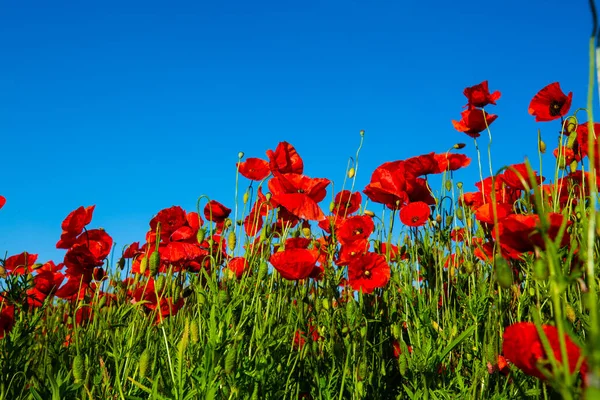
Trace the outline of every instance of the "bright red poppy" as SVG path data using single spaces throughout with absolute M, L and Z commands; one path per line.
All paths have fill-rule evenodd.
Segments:
M 545 380 L 546 377 L 542 371 L 546 368 L 541 364 L 549 362 L 548 357 L 538 333 L 537 329 L 534 323 L 528 322 L 521 322 L 509 326 L 505 330 L 503 337 L 503 353 L 507 360 L 523 371 L 525 374 Z M 549 343 L 558 364 L 562 364 L 563 362 L 558 333 L 557 328 L 549 325 L 543 325 L 542 329 L 547 337 Z M 581 349 L 565 333 L 564 338 L 567 351 L 567 362 L 570 373 L 574 373 L 581 356 Z M 546 369 L 547 373 L 551 374 L 550 370 Z M 582 370 L 586 367 L 582 366 Z
M 171 234 L 181 227 L 187 222 L 186 213 L 180 206 L 172 206 L 158 212 L 156 216 L 151 219 L 150 224 L 150 229 L 152 233 L 156 233 L 158 224 L 160 223 L 161 240 L 167 240 Z
M 408 204 L 401 208 L 399 215 L 402 222 L 406 225 L 412 227 L 418 227 L 422 226 L 426 223 L 429 218 L 431 214 L 431 210 L 428 204 L 424 202 L 419 201 Z
M 291 173 L 283 174 L 275 172 L 273 178 L 269 180 L 268 185 L 272 195 L 272 200 L 284 208 L 291 214 L 296 217 L 301 219 L 321 221 L 325 219 L 325 215 L 317 204 L 325 198 L 326 194 L 326 188 L 330 183 L 329 179 L 321 178 L 310 178 L 304 175 Z
M 71 212 L 64 220 L 61 226 L 63 231 L 60 239 L 56 246 L 57 248 L 64 249 L 69 249 L 74 243 L 76 238 L 91 221 L 95 207 L 95 205 L 87 207 L 82 206 Z
M 532 171 L 533 175 L 532 177 L 529 176 L 527 168 L 525 163 L 521 163 L 519 164 L 514 164 L 507 168 L 502 175 L 502 181 L 512 189 L 525 190 L 526 186 L 524 185 L 522 180 L 524 180 L 527 186 L 532 190 L 531 183 L 531 178 L 534 178 L 538 185 L 542 182 L 545 178 L 538 176 L 536 171 Z
M 481 108 L 485 107 L 487 105 L 491 104 L 495 105 L 497 100 L 501 97 L 501 93 L 498 90 L 490 94 L 488 86 L 488 81 L 486 80 L 479 84 L 469 87 L 465 88 L 463 93 L 467 97 L 468 101 L 467 107 L 470 109 L 478 107 Z
M 6 198 L 4 196 L 0 195 L 0 209 L 2 209 L 6 203 Z
M 227 268 L 234 273 L 237 279 L 241 279 L 245 271 L 247 271 L 249 265 L 245 257 L 233 257 L 227 264 Z
M 347 190 L 344 190 L 336 194 L 334 201 L 334 207 L 332 213 L 342 217 L 346 217 L 359 210 L 362 199 L 360 192 L 355 192 L 353 193 Z
M 365 215 L 353 216 L 341 221 L 336 230 L 337 238 L 341 244 L 345 244 L 360 240 L 368 239 L 373 232 L 375 227 L 372 217 Z
M 311 274 L 319 257 L 319 251 L 300 248 L 291 248 L 271 254 L 269 261 L 285 280 L 298 280 L 308 278 Z
M 278 172 L 282 174 L 290 173 L 301 174 L 303 173 L 303 162 L 296 150 L 292 145 L 284 141 L 279 143 L 275 151 L 269 150 L 266 153 L 269 159 L 269 166 L 272 172 Z
M 452 120 L 452 124 L 457 131 L 465 133 L 471 137 L 475 138 L 479 137 L 481 132 L 485 130 L 497 119 L 497 115 L 493 114 L 487 113 L 481 109 L 469 109 L 462 112 L 460 121 Z
M 554 82 L 541 89 L 534 97 L 531 102 L 528 109 L 529 114 L 535 116 L 537 122 L 545 122 L 554 120 L 565 116 L 569 111 L 572 101 L 572 91 L 567 95 L 562 91 L 558 82 Z
M 352 289 L 357 291 L 361 290 L 366 294 L 372 293 L 375 289 L 384 287 L 389 282 L 391 271 L 385 257 L 381 254 L 367 252 L 367 253 L 351 261 L 348 266 L 348 282 Z
M 262 159 L 256 158 L 249 158 L 245 161 L 238 164 L 239 171 L 241 175 L 248 179 L 256 181 L 260 181 L 266 178 L 271 172 L 268 162 Z
M 401 161 L 387 162 L 376 168 L 371 177 L 371 181 L 362 192 L 372 201 L 377 203 L 384 204 L 389 208 L 395 210 L 401 208 L 404 204 L 408 202 L 408 194 L 406 191 L 407 186 L 406 179 L 405 162 Z

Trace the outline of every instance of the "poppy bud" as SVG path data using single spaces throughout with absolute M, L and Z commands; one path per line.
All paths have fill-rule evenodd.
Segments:
M 395 339 L 399 339 L 401 337 L 402 331 L 401 333 L 401 328 L 398 324 L 394 324 L 392 328 L 392 332 L 393 336 Z
M 573 160 L 570 164 L 570 168 L 572 172 L 576 170 L 577 170 L 578 162 L 575 160 Z
M 457 143 L 452 147 L 455 149 L 464 149 L 462 148 L 466 147 L 466 144 L 465 143 Z
M 193 289 L 189 287 L 187 287 L 183 290 L 182 295 L 182 297 L 185 298 L 189 297 L 193 293 Z
M 446 191 L 450 192 L 452 189 L 452 181 L 450 180 L 446 180 L 445 179 L 444 184 Z
M 244 157 L 244 152 L 239 151 L 241 152 L 238 153 L 238 158 L 241 159 Z
M 399 371 L 402 376 L 403 376 L 406 374 L 407 368 L 407 359 L 405 354 L 403 353 L 402 352 L 399 356 L 398 361 Z
M 139 374 L 143 379 L 146 375 L 150 362 L 150 353 L 148 349 L 146 347 L 142 353 L 140 357 L 138 366 L 139 370 Z
M 306 238 L 307 236 L 307 238 L 311 236 L 311 231 L 309 227 L 303 227 L 302 229 L 302 233 Z
M 266 201 L 269 202 L 272 196 L 272 195 L 270 192 L 266 194 L 265 197 Z
M 363 131 L 362 129 L 359 133 L 361 137 L 363 137 L 365 133 L 364 129 Z
M 73 361 L 72 369 L 73 373 L 73 377 L 75 378 L 75 382 L 78 383 L 82 381 L 84 376 L 84 360 L 81 354 L 77 354 L 79 355 L 76 355 Z
M 463 187 L 463 183 L 461 182 L 457 182 L 456 185 L 458 190 L 461 190 Z
M 511 287 L 513 280 L 513 273 L 511 268 L 508 263 L 504 258 L 500 256 L 496 256 L 495 261 L 496 279 L 498 283 L 501 287 L 506 289 Z
M 453 218 L 453 217 L 449 215 L 450 216 L 446 216 L 446 220 L 445 222 L 447 226 L 448 224 L 448 226 L 452 224 Z
M 322 305 L 323 309 L 328 310 L 329 310 L 330 306 L 329 305 L 329 299 L 325 298 L 323 298 L 322 301 Z
M 7 276 L 6 269 L 2 266 L 0 266 L 0 278 L 6 278 Z
M 567 304 L 566 307 L 566 316 L 568 320 L 572 323 L 574 323 L 576 318 L 576 316 L 575 309 L 569 304 Z
M 151 254 L 149 262 L 150 274 L 154 277 L 158 272 L 160 265 L 160 256 L 159 252 L 156 250 Z
M 355 175 L 355 168 L 353 167 L 348 170 L 348 178 L 352 179 Z
M 364 215 L 371 216 L 369 217 L 374 217 L 375 215 L 375 213 L 369 210 L 365 210 L 364 213 Z
M 540 153 L 543 154 L 546 152 L 546 145 L 544 141 L 540 139 L 539 138 L 538 144 L 538 148 Z
M 148 259 L 146 256 L 142 256 L 142 258 L 140 262 L 140 266 L 139 269 L 141 274 L 143 274 L 146 272 L 148 264 Z
M 236 352 L 234 347 L 233 346 L 229 348 L 227 353 L 225 357 L 224 370 L 227 375 L 230 375 L 233 371 L 235 367 L 236 361 Z
M 160 295 L 162 294 L 164 287 L 165 289 L 166 279 L 164 275 L 160 275 L 155 281 L 155 286 L 156 292 Z
M 206 231 L 203 229 L 199 229 L 197 233 L 197 241 L 200 245 L 203 242 L 206 234 Z
M 190 335 L 192 343 L 198 343 L 199 341 L 199 331 L 198 324 L 195 322 L 193 320 L 190 326 Z
M 457 208 L 455 212 L 456 217 L 460 220 L 463 220 L 464 216 L 464 213 L 462 208 Z
M 122 270 L 124 270 L 125 266 L 125 258 L 120 258 L 117 264 L 118 268 Z
M 247 204 L 247 203 L 249 199 L 249 195 L 248 191 L 246 191 L 243 196 L 243 204 Z
M 330 202 L 329 207 L 329 211 L 332 212 L 334 211 L 336 203 L 335 205 L 335 202 L 331 201 L 333 202 Z
M 236 246 L 236 236 L 235 231 L 231 230 L 228 236 L 228 248 L 231 250 L 229 251 L 234 251 L 234 250 Z
M 268 266 L 267 262 L 263 261 L 259 264 L 258 279 L 259 281 L 267 275 L 268 270 Z
M 463 262 L 462 267 L 465 273 L 470 274 L 474 271 L 474 263 L 468 260 L 467 260 Z

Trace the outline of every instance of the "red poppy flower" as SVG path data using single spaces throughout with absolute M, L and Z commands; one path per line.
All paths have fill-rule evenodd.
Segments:
M 234 257 L 228 262 L 227 267 L 228 269 L 234 273 L 237 279 L 241 279 L 244 273 L 248 268 L 249 265 L 245 257 Z
M 238 164 L 239 171 L 241 175 L 248 179 L 256 181 L 260 181 L 264 179 L 269 175 L 271 171 L 269 166 L 269 162 L 262 159 L 256 158 L 249 158 L 245 161 Z
M 32 267 L 37 259 L 38 255 L 25 252 L 17 255 L 10 256 L 6 259 L 4 263 L 4 267 L 6 271 L 10 274 L 18 275 L 22 275 L 32 271 Z
M 316 265 L 319 256 L 319 252 L 315 250 L 304 249 L 300 248 L 292 248 L 271 254 L 269 261 L 285 280 L 298 280 L 308 278 L 311 274 Z
M 150 224 L 150 231 L 155 234 L 157 230 L 158 223 L 160 223 L 161 240 L 167 240 L 171 234 L 181 227 L 187 222 L 186 213 L 180 206 L 172 206 L 158 212 L 156 216 L 151 219 Z
M 374 223 L 372 217 L 365 215 L 360 216 L 354 216 L 341 221 L 336 231 L 337 237 L 341 244 L 346 244 L 358 240 L 368 239 L 374 230 Z
M 403 206 L 408 200 L 408 195 L 406 191 L 407 184 L 406 180 L 405 165 L 404 161 L 396 161 L 392 162 L 387 162 L 376 168 L 371 177 L 370 182 L 363 191 L 371 201 L 385 205 L 389 208 L 395 210 Z
M 480 132 L 485 130 L 497 119 L 497 115 L 487 113 L 481 109 L 469 109 L 462 112 L 460 121 L 452 120 L 453 126 L 457 131 L 465 133 L 471 137 L 476 138 L 480 136 Z
M 6 198 L 4 196 L 0 195 L 0 209 L 2 209 L 6 203 Z
M 482 108 L 489 104 L 495 105 L 497 100 L 501 97 L 501 93 L 498 91 L 493 92 L 495 93 L 490 94 L 488 87 L 488 80 L 474 86 L 465 88 L 463 93 L 467 97 L 468 101 L 467 107 L 470 109 L 478 107 Z
M 569 111 L 572 101 L 572 91 L 567 95 L 562 91 L 558 82 L 554 82 L 541 89 L 534 97 L 531 102 L 528 109 L 529 114 L 535 116 L 537 122 L 542 122 L 551 121 L 565 116 Z
M 14 305 L 7 305 L 4 301 L 0 305 L 0 339 L 3 339 L 12 329 L 14 325 L 15 321 L 15 309 Z
M 476 218 L 479 222 L 491 224 L 501 221 L 513 213 L 513 209 L 512 205 L 504 203 L 497 203 L 495 208 L 492 203 L 485 203 L 475 210 Z
M 359 210 L 362 199 L 360 192 L 355 192 L 353 193 L 347 190 L 344 190 L 336 194 L 334 201 L 334 207 L 332 212 L 336 215 L 343 217 L 346 217 L 355 212 Z
M 81 206 L 69 214 L 62 223 L 61 227 L 63 231 L 60 239 L 56 246 L 57 248 L 64 249 L 69 249 L 73 244 L 77 236 L 83 231 L 84 227 L 91 222 L 95 206 L 85 207 Z
M 506 359 L 512 363 L 526 374 L 540 379 L 545 380 L 542 363 L 550 362 L 540 338 L 535 324 L 530 322 L 520 322 L 512 325 L 506 328 L 503 337 L 503 352 Z M 559 365 L 563 363 L 562 355 L 557 328 L 549 325 L 543 325 L 542 329 L 547 338 L 556 360 Z M 581 355 L 581 349 L 565 333 L 564 338 L 567 351 L 567 362 L 570 373 L 574 373 Z M 548 369 L 547 373 L 552 373 Z
M 295 149 L 292 145 L 284 141 L 279 143 L 275 151 L 269 150 L 266 153 L 269 159 L 269 166 L 272 172 L 278 172 L 284 174 L 288 173 L 303 174 L 303 161 Z
M 361 290 L 366 294 L 372 293 L 374 289 L 384 287 L 388 282 L 390 278 L 390 268 L 384 255 L 375 253 L 369 252 L 353 260 L 348 266 L 348 282 L 352 289 L 357 291 Z
M 212 199 L 204 208 L 204 215 L 206 219 L 213 222 L 218 223 L 224 222 L 225 220 L 230 214 L 232 210 L 226 207 L 222 204 Z
M 438 165 L 437 168 L 440 173 L 446 171 L 454 171 L 464 167 L 466 167 L 470 164 L 471 160 L 470 158 L 463 154 L 453 154 L 443 153 L 441 154 L 436 154 L 435 159 Z
M 338 253 L 338 257 L 336 261 L 335 261 L 338 266 L 345 266 L 350 264 L 354 260 L 366 254 L 370 247 L 370 242 L 366 239 L 362 239 L 351 242 L 342 245 Z
M 520 164 L 515 164 L 506 169 L 502 175 L 502 181 L 511 188 L 519 190 L 525 190 L 526 188 L 521 179 L 525 181 L 528 187 L 531 188 L 531 180 L 525 162 Z M 545 178 L 538 176 L 536 171 L 532 171 L 533 173 L 533 177 L 537 182 L 539 185 Z
M 268 181 L 268 187 L 272 194 L 272 199 L 291 214 L 301 219 L 321 221 L 326 217 L 317 204 L 325 198 L 326 194 L 326 188 L 330 182 L 327 178 L 310 178 L 304 175 L 291 173 L 285 174 L 280 174 L 276 172 L 274 177 Z
M 426 223 L 429 218 L 431 214 L 431 210 L 428 204 L 420 201 L 410 203 L 403 207 L 400 211 L 400 219 L 405 225 L 413 227 L 418 227 L 422 226 Z

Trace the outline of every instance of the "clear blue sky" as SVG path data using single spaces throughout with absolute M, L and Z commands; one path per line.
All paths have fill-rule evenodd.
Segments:
M 587 1 L 532 0 L 476 1 L 208 1 L 171 2 L 155 1 L 50 2 L 28 0 L 5 2 L 0 13 L 0 129 L 0 193 L 8 199 L 0 214 L 0 251 L 40 253 L 40 261 L 61 261 L 65 251 L 54 249 L 64 216 L 79 206 L 96 204 L 92 227 L 104 227 L 120 246 L 143 239 L 151 217 L 162 208 L 178 204 L 191 212 L 199 195 L 206 194 L 232 208 L 234 200 L 235 164 L 239 150 L 251 157 L 263 157 L 283 139 L 293 144 L 305 161 L 305 174 L 314 177 L 326 177 L 341 185 L 348 157 L 355 153 L 361 128 L 366 132 L 356 188 L 363 189 L 374 169 L 382 163 L 433 151 L 442 152 L 458 141 L 469 144 L 464 152 L 476 160 L 472 139 L 452 129 L 451 119 L 460 119 L 464 88 L 489 79 L 490 89 L 502 91 L 502 97 L 490 111 L 500 116 L 492 126 L 494 168 L 523 161 L 525 154 L 536 159 L 537 128 L 541 128 L 551 154 L 559 123 L 536 124 L 526 109 L 533 95 L 546 84 L 558 80 L 565 91 L 574 91 L 573 109 L 585 106 L 588 67 L 587 46 L 591 23 Z M 458 175 L 470 189 L 479 174 L 475 163 Z

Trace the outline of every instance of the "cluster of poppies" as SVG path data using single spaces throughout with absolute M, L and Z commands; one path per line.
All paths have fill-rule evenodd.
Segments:
M 240 157 L 236 170 L 251 182 L 244 198 L 245 215 L 238 221 L 231 221 L 231 209 L 215 200 L 208 201 L 202 213 L 188 212 L 177 206 L 161 210 L 151 219 L 144 243 L 132 242 L 121 255 L 118 264 L 122 269 L 127 265 L 133 275 L 113 285 L 124 289 L 129 302 L 142 304 L 145 311 L 159 323 L 183 307 L 186 297 L 183 289 L 176 291 L 166 289 L 165 276 L 185 272 L 202 276 L 225 273 L 238 279 L 270 264 L 283 279 L 293 281 L 309 279 L 320 280 L 330 270 L 343 270 L 342 290 L 370 293 L 386 286 L 390 278 L 390 263 L 408 257 L 398 246 L 370 240 L 375 230 L 374 213 L 360 208 L 364 196 L 398 214 L 402 223 L 411 229 L 418 229 L 430 220 L 436 201 L 428 185 L 428 175 L 448 173 L 470 165 L 467 155 L 450 152 L 465 146 L 458 144 L 445 153 L 430 153 L 383 164 L 376 168 L 362 193 L 345 190 L 337 192 L 326 213 L 319 204 L 327 197 L 328 179 L 306 177 L 302 158 L 291 144 L 282 141 L 275 149 L 266 151 L 267 159 Z M 476 257 L 488 264 L 499 255 L 516 270 L 523 257 L 545 247 L 547 237 L 562 247 L 571 243 L 569 228 L 572 222 L 565 214 L 544 211 L 543 206 L 557 200 L 562 208 L 573 207 L 573 192 L 578 191 L 582 198 L 588 194 L 582 182 L 588 176 L 576 167 L 589 153 L 588 125 L 564 118 L 570 109 L 572 93 L 565 95 L 556 82 L 539 91 L 532 101 L 528 110 L 539 121 L 562 119 L 561 133 L 570 139 L 554 153 L 568 173 L 552 185 L 542 185 L 543 179 L 525 163 L 512 165 L 501 174 L 476 183 L 478 191 L 461 194 L 460 205 L 473 213 L 483 230 L 483 237 L 473 237 L 470 223 L 452 232 L 452 239 L 474 249 Z M 37 264 L 37 255 L 24 252 L 4 259 L 2 273 L 6 276 L 30 276 L 32 283 L 21 309 L 39 307 L 54 297 L 72 302 L 104 297 L 103 305 L 110 305 L 116 294 L 100 291 L 101 283 L 107 279 L 104 266 L 113 246 L 113 239 L 103 229 L 86 229 L 92 220 L 94 205 L 73 210 L 62 223 L 62 233 L 56 247 L 67 250 L 63 262 Z M 521 323 L 506 328 L 504 356 L 526 373 L 542 378 L 547 376 L 539 370 L 538 361 L 547 358 L 535 326 L 529 323 Z M 463 91 L 468 100 L 460 121 L 451 121 L 457 130 L 477 139 L 498 117 L 486 112 L 484 107 L 495 104 L 501 95 L 498 91 L 490 93 L 487 80 Z M 5 294 L 0 311 L 0 338 L 10 331 L 15 321 L 15 306 Z M 533 186 L 540 186 L 544 195 L 541 208 L 523 206 L 522 198 L 530 196 Z M 543 326 L 558 362 L 562 362 L 558 349 L 556 328 Z M 580 356 L 580 349 L 567 338 L 569 367 L 574 369 Z M 237 226 L 246 233 L 243 256 L 237 255 Z M 75 324 L 93 317 L 89 312 L 76 318 Z M 256 181 L 258 186 L 252 199 L 250 189 Z M 449 259 L 459 262 L 459 256 L 451 253 Z M 298 335 L 295 342 L 301 348 L 303 339 Z M 0 208 L 5 205 L 6 199 L 0 195 Z M 319 335 L 310 326 L 309 335 Z

